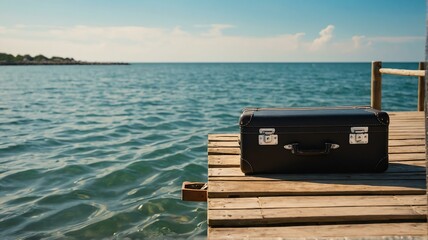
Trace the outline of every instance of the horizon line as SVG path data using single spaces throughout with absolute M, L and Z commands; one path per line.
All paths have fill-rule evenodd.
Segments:
M 133 61 L 117 61 L 119 62 L 123 62 L 131 64 L 212 64 L 216 63 L 221 64 L 250 64 L 255 63 L 253 64 L 266 63 L 277 64 L 288 63 L 370 63 L 379 60 L 376 60 L 372 61 L 286 61 L 282 62 L 278 61 L 247 61 L 249 62 L 243 61 L 227 61 L 223 62 L 219 61 L 193 62 L 178 62 L 170 61 L 160 62 L 152 61 L 154 62 L 149 61 L 145 62 L 145 61 L 141 62 Z M 412 63 L 427 62 L 425 61 L 381 61 L 379 62 L 388 63 Z

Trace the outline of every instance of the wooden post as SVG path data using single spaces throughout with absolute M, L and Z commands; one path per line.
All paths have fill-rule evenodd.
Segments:
M 418 111 L 424 111 L 425 92 L 425 78 L 423 75 L 422 77 L 418 77 Z M 421 62 L 420 61 L 418 70 L 425 70 L 425 62 Z
M 382 84 L 382 76 L 379 70 L 381 69 L 382 65 L 383 64 L 379 61 L 374 61 L 372 62 L 371 75 L 371 107 L 375 109 L 381 110 L 382 87 L 381 82 Z

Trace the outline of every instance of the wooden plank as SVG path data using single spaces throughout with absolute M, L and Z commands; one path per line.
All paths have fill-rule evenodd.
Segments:
M 409 116 L 401 117 L 391 117 L 391 114 L 390 117 L 390 124 L 394 124 L 400 122 L 414 122 L 416 124 L 420 124 L 420 121 L 424 119 L 424 116 L 422 115 L 418 115 L 406 114 Z
M 423 122 L 424 118 L 423 116 L 414 116 L 410 115 L 406 118 L 390 119 L 390 125 L 388 126 L 395 126 L 400 124 L 404 127 L 411 126 L 416 125 L 414 126 L 419 126 L 423 125 L 420 123 Z
M 425 161 L 405 161 L 403 162 L 394 162 L 390 163 L 387 171 L 383 173 L 336 173 L 328 174 L 324 173 L 320 174 L 266 174 L 246 175 L 248 180 L 256 178 L 264 179 L 281 180 L 287 180 L 296 179 L 300 180 L 321 179 L 386 179 L 397 177 L 399 176 L 403 177 L 407 176 L 406 180 L 413 175 L 417 174 L 425 174 L 426 170 L 425 165 Z M 212 168 L 208 169 L 208 175 L 211 179 L 211 177 L 241 177 L 245 176 L 239 167 L 234 167 L 224 168 L 218 167 L 220 168 Z
M 342 207 L 365 206 L 426 206 L 427 202 L 427 195 L 397 195 L 387 196 L 368 195 L 366 196 L 335 196 L 333 202 L 331 196 L 288 196 L 266 197 L 240 198 L 212 198 L 208 200 L 208 209 L 248 209 L 261 208 L 265 209 L 272 208 L 294 208 L 317 207 L 333 207 L 338 206 Z
M 423 131 L 424 126 L 421 122 L 423 122 L 423 119 L 419 119 L 420 122 L 411 121 L 402 120 L 394 122 L 389 125 L 389 130 L 392 131 L 396 129 L 408 129 L 421 130 Z
M 425 180 L 337 180 L 316 180 L 310 182 L 300 181 L 209 181 L 209 187 L 208 198 L 239 197 L 272 196 L 281 196 L 300 195 L 304 196 L 319 195 L 398 195 L 417 195 L 426 193 L 426 185 Z
M 389 114 L 391 118 L 398 117 L 407 117 L 405 116 L 409 115 L 424 116 L 424 114 L 417 111 L 392 111 L 387 113 Z
M 226 167 L 239 167 L 240 165 L 240 156 L 238 155 L 209 155 L 208 158 L 208 164 L 209 168 L 221 167 L 225 168 Z M 393 154 L 389 154 L 389 161 L 391 162 L 404 161 L 412 161 L 425 160 L 425 153 L 395 153 Z
M 236 134 L 209 134 L 208 137 L 208 141 L 226 141 L 237 140 L 239 136 L 239 135 L 235 133 Z
M 270 208 L 285 208 L 324 207 L 333 207 L 337 206 L 344 207 L 367 206 L 427 206 L 427 195 L 404 195 L 382 196 L 373 195 L 375 196 L 335 196 L 333 202 L 331 196 L 303 196 L 296 197 L 292 196 L 284 197 L 263 197 L 259 198 L 260 207 L 265 209 Z
M 223 147 L 221 148 L 228 147 L 233 147 L 238 148 L 240 147 L 238 141 L 224 141 L 222 142 L 209 142 L 208 144 L 208 148 Z
M 393 136 L 396 135 L 404 135 L 406 134 L 411 136 L 414 135 L 424 134 L 424 132 L 423 130 L 413 129 L 397 129 L 393 131 L 390 131 L 389 134 Z
M 400 75 L 405 76 L 409 76 L 424 77 L 425 75 L 425 70 L 408 70 L 400 69 L 384 68 L 380 68 L 379 71 L 380 73 L 385 74 Z
M 407 116 L 399 116 L 391 117 L 391 115 L 392 114 L 388 113 L 390 117 L 390 124 L 393 124 L 401 122 L 412 122 L 416 124 L 420 124 L 420 121 L 423 121 L 424 117 L 422 113 L 422 115 L 416 115 L 409 113 L 404 115 L 409 115 Z
M 413 123 L 402 123 L 407 125 L 390 125 L 390 131 L 388 132 L 401 131 L 399 130 L 406 131 L 417 131 L 424 132 L 424 130 L 425 126 L 421 124 L 419 125 L 413 125 Z
M 388 114 L 390 117 L 391 121 L 397 119 L 407 119 L 411 120 L 414 118 L 409 118 L 409 116 L 414 117 L 423 118 L 424 116 L 424 114 L 420 112 L 416 111 L 408 111 L 406 112 L 388 112 Z
M 405 139 L 403 140 L 389 140 L 389 143 L 388 143 L 390 147 L 401 146 L 421 146 L 425 147 L 425 139 Z
M 293 239 L 331 239 L 335 238 L 343 240 L 344 239 L 350 240 L 351 238 L 360 239 L 379 239 L 385 237 L 381 239 L 395 239 L 399 236 L 409 236 L 425 238 L 427 230 L 427 223 L 415 222 L 417 223 L 393 223 L 355 224 L 325 225 L 293 226 L 271 227 L 219 228 L 208 228 L 208 238 L 211 239 Z M 410 239 L 408 238 L 399 238 L 402 239 Z M 384 238 L 388 236 L 392 238 Z M 416 238 L 410 238 L 414 240 Z
M 390 111 L 392 112 L 387 112 L 394 115 L 401 115 L 409 113 L 418 114 L 422 115 L 423 117 L 423 113 L 421 114 L 420 112 L 414 111 Z
M 418 146 L 393 146 L 389 147 L 389 153 L 425 153 L 425 145 L 422 145 Z
M 388 222 L 400 220 L 426 220 L 426 215 L 427 211 L 426 206 L 386 206 L 342 207 L 336 206 L 334 207 L 324 207 L 320 208 L 316 207 L 294 208 L 254 209 L 233 209 L 219 210 L 211 209 L 208 221 L 209 226 L 214 227 L 229 226 L 262 226 L 297 223 L 325 223 L 332 222 L 336 223 L 345 222 L 372 222 L 377 221 Z
M 407 120 L 400 120 L 393 122 L 390 123 L 389 128 L 391 130 L 395 129 L 396 128 L 401 129 L 405 129 L 410 128 L 408 129 L 416 128 L 416 129 L 425 127 L 424 126 L 424 124 L 422 124 L 424 119 L 422 118 L 419 120 L 411 120 L 413 121 Z
M 229 167 L 239 167 L 240 165 L 240 156 L 238 155 L 208 155 L 208 166 L 209 168 L 224 167 L 222 168 Z
M 422 132 L 401 132 L 403 133 L 397 132 L 398 133 L 391 132 L 390 131 L 389 136 L 406 136 L 410 139 L 417 138 L 415 137 L 422 139 L 424 139 L 424 132 L 420 131 Z
M 408 136 L 404 135 L 397 135 L 391 136 L 390 134 L 389 139 L 390 140 L 398 140 L 413 139 L 425 139 L 423 135 L 422 137 L 423 134 L 419 135 Z
M 422 129 L 426 126 L 423 123 L 423 118 L 418 121 L 419 122 L 411 121 L 406 121 L 404 120 L 395 122 L 391 122 L 389 126 L 390 128 L 390 130 L 392 130 L 396 128 L 401 129 Z
M 253 197 L 255 198 L 214 198 L 208 199 L 208 209 L 253 209 L 260 208 L 259 198 Z
M 418 116 L 409 114 L 410 115 L 406 117 L 392 118 L 390 120 L 390 125 L 398 123 L 400 123 L 404 122 L 409 123 L 420 124 L 421 120 L 422 122 L 424 118 L 423 114 L 422 116 Z
M 376 178 L 376 175 L 362 175 L 342 175 L 338 174 L 322 175 L 315 175 L 306 177 L 301 175 L 278 175 L 273 178 L 269 175 L 245 176 L 213 176 L 209 177 L 209 181 L 282 181 L 286 180 L 291 181 L 307 181 L 330 180 L 343 180 L 347 179 L 355 181 L 360 180 L 415 180 L 425 180 L 425 173 L 421 172 L 419 173 L 394 173 L 381 175 L 380 177 Z
M 423 117 L 411 116 L 411 115 L 406 118 L 398 119 L 392 119 L 390 120 L 389 129 L 394 129 L 394 127 L 403 128 L 410 128 L 414 126 L 422 127 L 423 126 L 424 117 L 422 116 Z M 393 128 L 390 127 L 392 126 Z
M 408 161 L 425 160 L 425 157 L 426 159 L 425 153 L 397 153 L 393 154 L 389 154 L 389 160 L 390 162 L 401 161 Z
M 209 136 L 214 137 L 235 137 L 238 135 L 235 133 L 220 133 L 218 134 L 209 134 Z

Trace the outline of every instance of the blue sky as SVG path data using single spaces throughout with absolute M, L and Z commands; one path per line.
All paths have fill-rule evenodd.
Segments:
M 94 0 L 90 1 L 78 0 L 69 1 L 59 0 L 0 0 L 0 51 L 16 54 L 43 54 L 48 56 L 59 55 L 83 60 L 147 62 L 274 62 L 329 61 L 420 61 L 424 59 L 426 6 L 424 0 L 267 0 L 262 1 L 250 0 L 179 0 L 155 0 L 149 1 L 139 0 Z

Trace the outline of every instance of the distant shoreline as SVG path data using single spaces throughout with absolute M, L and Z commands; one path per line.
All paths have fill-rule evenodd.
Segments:
M 72 58 L 54 57 L 48 58 L 42 55 L 38 55 L 34 57 L 28 55 L 19 55 L 15 56 L 11 54 L 0 53 L 0 66 L 19 66 L 24 65 L 22 66 L 39 65 L 130 65 L 129 63 L 123 62 L 91 62 L 76 60 Z
M 66 63 L 50 62 L 22 62 L 10 63 L 6 63 L 0 62 L 0 66 L 28 66 L 47 65 L 93 65 L 130 65 L 130 63 L 118 62 L 70 62 Z

